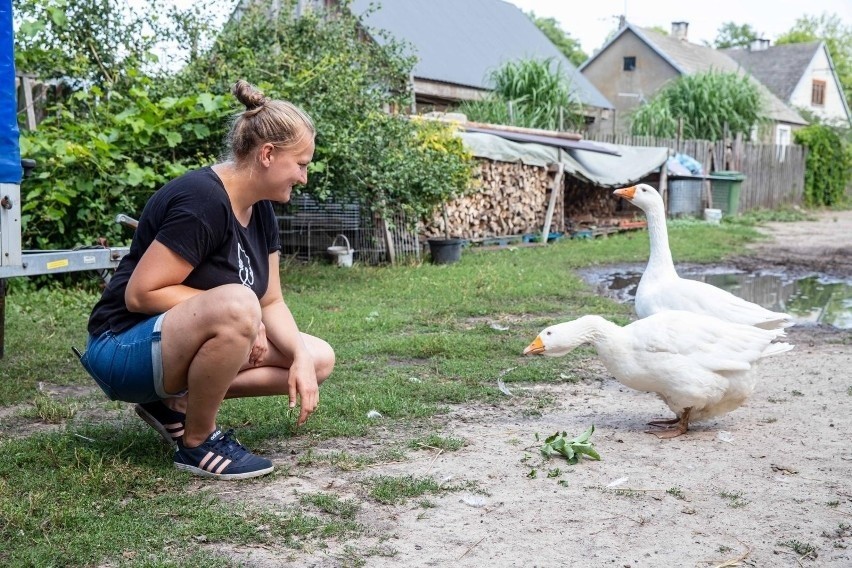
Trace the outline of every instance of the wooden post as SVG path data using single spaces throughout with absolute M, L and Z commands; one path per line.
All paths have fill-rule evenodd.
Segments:
M 395 247 L 392 236 L 389 229 L 385 218 L 382 216 L 380 220 L 381 226 L 383 232 L 383 236 L 386 244 L 386 249 L 388 254 L 388 258 L 392 266 L 396 264 L 396 256 Z
M 668 212 L 668 199 L 667 176 L 667 161 L 661 167 L 659 182 L 659 191 L 663 199 L 664 203 L 664 210 Z
M 542 231 L 541 240 L 542 244 L 547 244 L 554 211 L 559 191 L 562 187 L 562 181 L 564 173 L 564 165 L 561 161 L 561 148 L 558 154 L 560 160 L 557 165 L 557 170 L 555 174 L 545 219 L 544 226 Z

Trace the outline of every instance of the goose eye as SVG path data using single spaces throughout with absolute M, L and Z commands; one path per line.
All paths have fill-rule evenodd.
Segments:
M 546 334 L 547 336 L 548 334 L 548 336 L 552 334 L 553 333 L 548 331 Z

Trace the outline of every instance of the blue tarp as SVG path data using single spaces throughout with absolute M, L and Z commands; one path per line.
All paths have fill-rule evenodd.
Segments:
M 0 0 L 0 183 L 8 183 L 19 184 L 22 178 L 22 170 L 20 158 L 19 135 L 17 120 L 17 108 L 15 82 L 14 51 L 14 39 L 12 17 L 12 0 Z

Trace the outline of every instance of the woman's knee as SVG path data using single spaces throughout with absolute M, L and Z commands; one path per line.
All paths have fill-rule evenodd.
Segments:
M 259 301 L 253 291 L 246 287 L 239 284 L 228 284 L 214 289 L 215 293 L 204 303 L 213 309 L 218 324 L 226 326 L 242 334 L 252 337 L 256 334 L 261 321 L 261 310 Z
M 321 383 L 330 376 L 334 368 L 336 360 L 336 356 L 334 350 L 327 342 L 318 339 L 313 349 L 313 355 L 315 366 L 315 370 L 318 382 Z

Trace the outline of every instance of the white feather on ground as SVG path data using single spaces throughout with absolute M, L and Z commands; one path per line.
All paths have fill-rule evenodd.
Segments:
M 538 354 L 552 356 L 563 356 L 583 344 L 591 344 L 609 372 L 621 383 L 636 390 L 656 393 L 676 415 L 676 420 L 650 422 L 655 425 L 669 424 L 673 426 L 665 432 L 656 434 L 661 437 L 673 437 L 687 432 L 689 421 L 700 421 L 727 413 L 741 406 L 753 392 L 757 383 L 756 364 L 763 358 L 789 351 L 794 345 L 773 340 L 785 336 L 783 329 L 767 330 L 752 326 L 727 322 L 711 316 L 681 311 L 668 310 L 649 316 L 622 327 L 599 316 L 591 315 L 545 328 L 524 351 L 525 355 Z
M 640 319 L 664 310 L 680 310 L 711 315 L 728 321 L 770 329 L 789 327 L 795 323 L 790 315 L 771 311 L 707 283 L 682 278 L 676 273 L 669 245 L 664 204 L 660 195 L 652 186 L 640 184 L 633 187 L 616 190 L 614 193 L 642 209 L 646 215 L 650 240 L 650 257 L 637 289 L 635 297 L 635 310 Z

